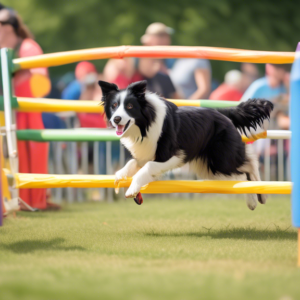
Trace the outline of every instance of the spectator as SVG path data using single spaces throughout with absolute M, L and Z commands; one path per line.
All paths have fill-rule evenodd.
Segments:
M 257 66 L 255 64 L 251 63 L 242 63 L 241 66 L 242 77 L 241 82 L 242 80 L 241 84 L 242 92 L 244 93 L 252 83 L 260 77 L 259 71 Z
M 171 67 L 172 61 L 170 60 L 148 59 L 145 58 L 139 59 L 126 58 L 121 60 L 112 59 L 108 61 L 104 69 L 104 80 L 117 84 L 120 89 L 126 88 L 130 83 L 141 80 L 147 80 L 148 86 L 148 90 L 155 92 L 164 97 L 169 98 L 180 98 L 176 91 L 174 86 L 168 74 L 168 70 L 166 64 Z M 162 23 L 154 23 L 149 25 L 145 33 L 141 38 L 142 44 L 146 46 L 155 46 L 170 45 L 171 42 L 170 35 L 173 30 Z
M 112 82 L 116 84 L 121 89 L 127 88 L 130 83 L 142 80 L 147 80 L 147 88 L 151 91 L 157 93 L 162 96 L 166 98 L 179 98 L 174 86 L 168 74 L 164 73 L 160 71 L 161 67 L 161 61 L 157 59 L 151 59 L 143 58 L 136 61 L 137 66 L 134 65 L 135 61 L 131 59 L 115 60 L 109 60 L 104 69 L 104 77 L 106 81 Z
M 174 32 L 174 29 L 166 26 L 165 24 L 157 22 L 150 24 L 147 28 L 144 35 L 141 38 L 141 43 L 146 46 L 167 46 L 171 45 L 171 36 Z M 163 59 L 165 60 L 160 60 L 161 65 L 160 66 L 160 71 L 164 73 L 168 73 L 168 70 L 172 69 L 176 60 L 177 59 Z
M 82 127 L 89 128 L 106 128 L 106 123 L 105 119 L 104 114 L 96 113 L 77 113 L 80 122 L 80 126 Z M 95 81 L 95 82 L 86 85 L 84 89 L 83 89 L 79 98 L 81 98 L 78 100 L 91 100 L 100 102 L 100 101 L 102 97 L 102 92 L 98 85 L 98 80 L 103 80 L 103 76 L 102 75 L 98 75 Z M 81 78 L 81 77 L 78 73 L 76 77 Z
M 95 65 L 89 62 L 85 61 L 78 63 L 75 69 L 75 78 L 77 78 L 73 81 L 63 90 L 62 95 L 62 99 L 73 100 L 79 100 L 80 96 L 82 93 L 84 91 L 90 86 L 96 83 L 97 77 L 97 71 Z
M 283 82 L 284 87 L 285 87 L 287 92 L 286 94 L 282 94 L 277 97 L 273 99 L 274 105 L 274 109 L 272 113 L 272 116 L 275 121 L 274 128 L 275 129 L 289 130 L 290 126 L 289 109 L 289 97 L 290 77 L 290 72 L 286 72 Z
M 105 66 L 104 71 L 103 69 L 104 80 L 115 83 L 120 89 L 124 89 L 131 83 L 140 80 L 140 77 L 136 70 L 134 58 L 125 58 L 123 59 L 110 59 Z
M 14 10 L 3 7 L 0 11 L 0 48 L 6 47 L 14 49 L 14 53 L 15 57 L 25 57 L 42 54 L 42 50 L 38 44 L 34 41 L 31 33 Z M 13 83 L 15 95 L 21 97 L 41 97 L 45 96 L 49 93 L 51 85 L 48 75 L 48 70 L 45 68 L 39 68 L 35 69 L 18 71 L 14 74 Z M 19 158 L 19 171 L 22 173 L 37 173 L 48 174 L 48 143 L 41 143 L 30 141 L 18 141 L 17 145 Z M 34 208 L 43 209 L 52 208 L 56 209 L 60 207 L 46 202 L 46 189 L 22 189 L 19 191 L 21 199 Z M 16 118 L 18 129 L 44 129 L 41 113 L 30 113 L 18 112 Z M 22 204 L 21 209 L 26 209 Z
M 283 83 L 285 78 L 286 74 L 290 72 L 290 65 L 284 64 L 277 64 L 279 65 L 271 64 L 266 64 L 266 76 L 262 78 L 258 79 L 251 84 L 242 97 L 241 101 L 246 101 L 250 98 L 264 98 L 272 101 L 274 98 L 286 93 L 286 89 Z
M 251 98 L 263 98 L 272 101 L 275 105 L 271 120 L 270 128 L 278 128 L 279 125 L 282 128 L 287 127 L 287 121 L 289 121 L 287 115 L 282 114 L 282 109 L 279 113 L 280 107 L 278 101 L 280 99 L 287 99 L 287 95 L 289 83 L 289 76 L 291 65 L 289 64 L 266 64 L 266 76 L 262 78 L 258 79 L 251 84 L 242 97 L 241 101 L 246 101 Z M 262 139 L 255 142 L 254 145 L 257 154 L 262 155 L 264 149 L 266 144 L 265 140 Z M 271 153 L 276 153 L 276 149 L 272 143 L 271 146 Z M 275 123 L 279 122 L 279 124 Z
M 159 60 L 153 59 L 148 59 L 144 58 L 139 60 L 138 70 L 141 76 L 140 80 L 144 79 L 147 80 L 147 89 L 158 94 L 162 96 L 162 97 L 175 99 L 180 98 L 176 91 L 171 79 L 170 79 L 169 75 L 159 71 L 161 64 Z
M 220 100 L 239 101 L 243 95 L 242 90 L 242 72 L 241 72 L 237 70 L 232 70 L 230 71 L 229 71 L 225 74 L 224 83 L 219 86 L 216 90 L 212 92 L 209 98 L 211 100 Z
M 171 77 L 173 82 L 175 86 L 181 94 L 183 94 L 186 99 L 203 99 L 208 98 L 211 91 L 211 69 L 210 62 L 205 59 L 180 59 L 176 61 L 171 72 Z

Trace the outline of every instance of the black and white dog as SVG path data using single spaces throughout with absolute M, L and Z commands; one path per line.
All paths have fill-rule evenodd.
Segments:
M 103 96 L 102 100 L 107 118 L 116 129 L 116 134 L 120 137 L 123 144 L 131 153 L 133 157 L 124 168 L 116 173 L 116 183 L 127 177 L 132 177 L 132 182 L 126 193 L 126 197 L 135 197 L 139 194 L 141 187 L 153 181 L 161 174 L 189 163 L 191 168 L 201 179 L 226 180 L 242 180 L 260 181 L 257 158 L 252 151 L 252 144 L 246 145 L 241 139 L 241 133 L 249 134 L 250 130 L 255 130 L 269 120 L 270 114 L 273 108 L 273 104 L 266 100 L 249 100 L 234 108 L 213 110 L 207 108 L 185 107 L 178 107 L 155 94 L 146 91 L 146 81 L 133 83 L 125 90 L 119 90 L 115 84 L 99 81 Z M 247 194 L 247 205 L 252 210 L 256 208 L 257 200 L 261 203 L 266 203 L 266 195 Z

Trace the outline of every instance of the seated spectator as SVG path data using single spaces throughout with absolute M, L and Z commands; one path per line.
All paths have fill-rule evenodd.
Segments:
M 210 62 L 205 59 L 178 59 L 175 63 L 171 72 L 171 78 L 175 86 L 179 93 L 183 95 L 187 99 L 204 99 L 208 98 L 211 91 L 211 69 Z
M 169 75 L 160 71 L 160 65 L 161 67 L 160 60 L 143 58 L 139 60 L 138 70 L 140 75 L 140 80 L 144 80 L 143 79 L 147 81 L 147 89 L 152 92 L 154 92 L 166 98 L 178 99 L 179 97 Z
M 263 98 L 272 101 L 276 97 L 277 97 L 281 94 L 286 94 L 286 89 L 283 83 L 286 73 L 289 73 L 291 66 L 286 64 L 266 64 L 266 76 L 262 78 L 258 79 L 251 84 L 242 97 L 241 101 L 246 101 L 251 98 Z
M 78 113 L 77 115 L 80 122 L 80 126 L 82 127 L 89 128 L 106 128 L 106 120 L 104 114 L 96 113 Z M 83 89 L 79 98 L 79 100 L 90 100 L 97 101 L 100 103 L 102 96 L 102 92 L 98 85 L 98 80 L 103 80 L 103 77 L 100 73 L 93 83 L 86 85 L 84 89 Z
M 179 98 L 179 96 L 176 92 L 175 88 L 168 74 L 164 73 L 160 71 L 161 65 L 161 61 L 157 59 L 152 59 L 142 58 L 136 61 L 131 59 L 115 60 L 109 60 L 104 69 L 104 80 L 114 83 L 121 89 L 125 89 L 130 83 L 142 80 L 147 80 L 147 89 L 160 95 L 166 98 Z M 135 68 L 135 63 L 138 65 Z
M 239 101 L 243 95 L 242 90 L 242 74 L 240 71 L 236 70 L 232 70 L 230 71 L 229 71 L 225 74 L 224 83 L 219 86 L 216 90 L 212 92 L 209 98 L 211 100 L 222 100 L 235 101 Z
M 85 61 L 78 63 L 75 69 L 75 78 L 77 78 L 73 81 L 63 90 L 62 95 L 62 99 L 71 100 L 79 100 L 81 93 L 90 85 L 92 85 L 96 83 L 97 77 L 97 71 L 95 65 L 89 62 Z M 91 100 L 89 99 L 84 99 L 87 100 Z
M 104 80 L 110 82 L 115 83 L 119 88 L 120 89 L 124 89 L 131 83 L 140 80 L 140 76 L 138 74 L 135 66 L 135 62 L 133 58 L 125 58 L 123 59 L 110 59 L 106 64 L 103 71 Z

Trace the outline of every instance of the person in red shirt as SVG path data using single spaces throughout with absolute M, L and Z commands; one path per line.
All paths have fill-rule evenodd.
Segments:
M 33 36 L 24 24 L 21 19 L 14 10 L 4 7 L 0 12 L 0 48 L 13 48 L 15 57 L 25 57 L 39 55 L 43 53 L 41 47 L 33 40 Z M 47 68 L 38 68 L 34 69 L 17 71 L 13 76 L 13 80 L 14 94 L 18 97 L 44 97 L 50 92 L 51 86 Z M 42 143 L 30 141 L 18 141 L 17 145 L 19 158 L 19 172 L 24 173 L 37 173 L 48 174 L 48 143 Z M 21 199 L 34 208 L 40 209 L 44 209 L 48 208 L 46 198 L 46 189 L 20 189 L 20 195 Z M 30 113 L 18 112 L 16 116 L 17 129 L 44 129 L 41 113 Z
M 217 89 L 212 92 L 209 98 L 211 100 L 222 100 L 235 101 L 239 101 L 241 98 L 243 94 L 242 87 L 242 74 L 240 71 L 236 70 L 232 70 L 226 73 L 224 83 L 220 85 Z

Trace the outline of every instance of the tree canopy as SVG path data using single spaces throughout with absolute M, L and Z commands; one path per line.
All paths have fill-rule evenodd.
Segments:
M 268 0 L 253 1 L 249 2 L 237 0 L 176 0 L 168 1 L 154 0 L 150 1 L 130 0 L 87 0 L 83 1 L 73 0 L 6 0 L 1 3 L 16 9 L 35 36 L 37 41 L 42 47 L 45 53 L 97 47 L 124 45 L 140 45 L 140 39 L 148 25 L 153 22 L 162 22 L 175 29 L 172 43 L 176 45 L 199 46 L 211 46 L 260 50 L 285 51 L 294 51 L 299 40 L 300 22 L 296 1 Z M 229 69 L 237 66 L 237 64 L 228 62 L 212 62 L 213 68 L 213 76 L 222 80 L 225 72 Z M 56 68 L 53 75 L 74 67 L 69 65 L 63 68 Z M 103 66 L 104 60 L 97 62 L 99 68 Z

